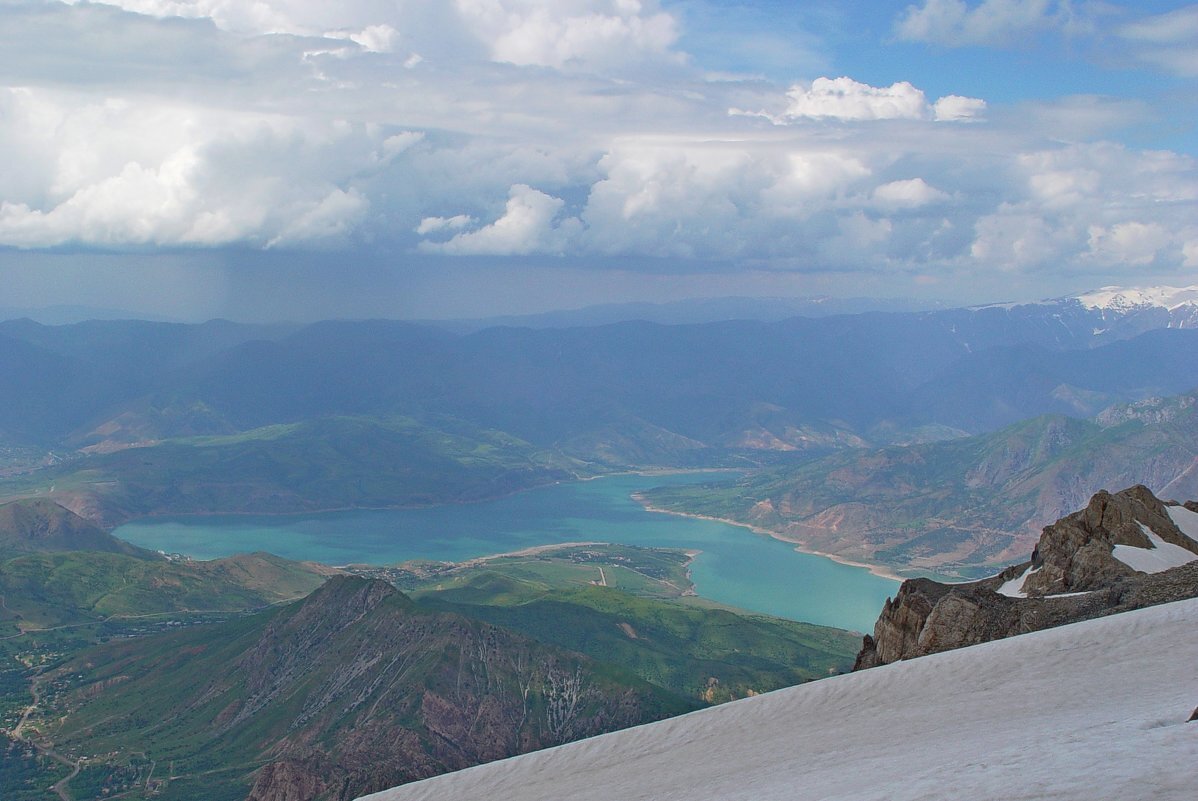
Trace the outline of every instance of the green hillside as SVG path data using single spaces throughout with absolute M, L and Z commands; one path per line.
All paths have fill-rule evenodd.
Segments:
M 692 698 L 717 703 L 756 694 L 846 671 L 859 647 L 859 637 L 843 631 L 769 617 L 636 596 L 608 587 L 551 590 L 530 581 L 523 581 L 493 572 L 480 572 L 456 589 L 419 594 L 419 602 L 432 608 L 457 611 L 625 667 L 646 680 Z
M 725 607 L 695 596 L 687 572 L 691 556 L 681 551 L 617 545 L 595 544 L 547 548 L 462 563 L 409 563 L 392 568 L 357 568 L 361 573 L 391 580 L 429 608 L 454 610 L 627 668 L 646 680 L 691 698 L 716 703 L 784 687 L 847 670 L 859 646 L 859 637 L 840 630 L 776 618 Z
M 91 650 L 44 680 L 58 695 L 54 710 L 34 722 L 59 752 L 89 756 L 85 769 L 70 784 L 74 798 L 98 798 L 131 785 L 135 797 L 228 799 L 255 798 L 345 799 L 406 781 L 687 711 L 695 706 L 609 666 L 458 615 L 424 610 L 383 582 L 346 577 L 334 579 L 304 601 L 251 617 Z
M 90 551 L 123 554 L 141 558 L 151 558 L 153 554 L 112 536 L 91 522 L 50 500 L 42 498 L 27 498 L 0 505 L 0 558 L 19 554 L 68 551 Z
M 120 554 L 88 552 L 63 552 L 20 556 L 0 562 L 0 637 L 22 632 L 104 620 L 111 617 L 143 617 L 172 612 L 206 612 L 254 609 L 307 595 L 325 580 L 326 571 L 266 554 L 249 554 L 205 562 L 140 559 Z
M 1198 396 L 1188 395 L 1113 408 L 1092 421 L 1050 415 L 1022 422 L 990 434 L 936 443 L 839 453 L 800 466 L 771 469 L 722 487 L 691 485 L 656 489 L 643 495 L 649 504 L 667 510 L 730 519 L 779 532 L 817 550 L 905 571 L 977 576 L 1029 554 L 1041 528 L 1081 505 L 1096 491 L 1142 483 L 1170 498 L 1198 498 L 1198 476 L 1192 468 L 1198 456 Z
M 134 517 L 170 513 L 296 512 L 351 507 L 415 506 L 485 499 L 575 476 L 565 461 L 548 457 L 516 438 L 446 420 L 433 427 L 407 418 L 332 417 L 297 423 L 272 425 L 236 434 L 164 440 L 154 445 L 87 455 L 31 475 L 0 482 L 0 493 L 12 496 L 53 490 L 51 496 L 91 510 L 106 524 L 114 525 Z

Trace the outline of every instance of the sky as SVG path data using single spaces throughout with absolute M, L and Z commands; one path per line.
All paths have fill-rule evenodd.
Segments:
M 957 303 L 1040 299 L 1105 285 L 1198 284 L 1198 2 L 1057 0 L 920 0 L 913 2 L 730 0 L 116 0 L 106 3 L 0 0 L 0 307 L 84 305 L 180 319 L 300 320 L 333 317 L 477 317 L 617 302 L 728 296 L 921 298 Z

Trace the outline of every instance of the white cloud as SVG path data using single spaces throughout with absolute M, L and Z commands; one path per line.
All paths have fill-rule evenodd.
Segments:
M 1007 271 L 1039 266 L 1056 259 L 1060 259 L 1078 248 L 1077 232 L 1067 226 L 1053 225 L 1033 209 L 1015 204 L 1004 204 L 994 213 L 981 217 L 976 223 L 976 237 L 970 248 L 970 255 L 980 265 Z
M 406 151 L 424 139 L 425 135 L 423 132 L 418 132 L 406 131 L 388 137 L 382 142 L 381 149 L 385 158 L 389 159 L 393 158 Z
M 533 0 L 454 0 L 467 26 L 488 46 L 493 60 L 522 65 L 533 65 L 560 68 L 573 64 L 614 66 L 641 57 L 673 57 L 670 51 L 678 37 L 677 23 L 670 14 L 654 9 L 655 3 L 636 0 L 560 0 L 551 4 Z
M 1198 238 L 1193 238 L 1183 243 L 1182 250 L 1182 267 L 1188 269 L 1194 269 L 1198 268 Z
M 324 197 L 315 201 L 306 199 L 296 202 L 286 215 L 287 219 L 280 233 L 267 243 L 267 248 L 326 239 L 344 234 L 356 223 L 369 206 L 369 202 L 355 187 L 348 190 L 334 188 Z
M 422 236 L 439 231 L 452 230 L 460 230 L 476 223 L 476 219 L 468 215 L 457 215 L 450 217 L 424 217 L 415 229 L 416 233 Z
M 324 34 L 326 38 L 345 39 L 353 42 L 368 52 L 383 53 L 390 52 L 395 48 L 400 36 L 399 31 L 390 25 L 384 23 L 382 24 L 368 25 L 360 31 L 331 31 Z
M 0 174 L 0 243 L 21 247 L 47 247 L 70 242 L 110 246 L 160 244 L 218 245 L 234 242 L 270 243 L 306 241 L 347 233 L 370 202 L 351 183 L 376 162 L 375 150 L 385 146 L 380 133 L 371 134 L 364 126 L 296 120 L 288 117 L 121 98 L 91 99 L 43 90 L 0 90 L 0 145 L 16 146 L 22 169 Z
M 1134 51 L 1139 58 L 1182 76 L 1198 76 L 1198 5 L 1190 5 L 1167 13 L 1147 17 L 1121 27 L 1118 32 L 1121 37 L 1132 44 Z
M 881 262 L 896 226 L 891 219 L 873 217 L 861 211 L 856 211 L 843 216 L 838 219 L 835 233 L 820 243 L 820 249 L 828 263 Z
M 1070 4 L 1064 0 L 987 0 L 972 6 L 961 0 L 925 0 L 922 6 L 911 5 L 907 7 L 895 24 L 897 36 L 903 40 L 927 42 L 950 46 L 1010 44 L 1021 37 L 1052 27 L 1071 24 L 1074 18 Z
M 627 0 L 502 0 L 443 3 L 352 0 L 343 8 L 302 0 L 232 4 L 224 0 L 124 0 L 124 7 L 154 13 L 148 17 L 101 5 L 6 5 L 0 35 L 0 75 L 14 88 L 0 88 L 0 243 L 33 249 L 67 244 L 145 250 L 154 246 L 320 248 L 380 244 L 395 254 L 414 251 L 458 256 L 564 254 L 601 267 L 664 259 L 681 271 L 702 263 L 803 271 L 901 270 L 904 274 L 1095 272 L 1121 260 L 1178 269 L 1197 260 L 1198 171 L 1192 158 L 1101 142 L 1113 129 L 1144 116 L 1145 104 L 1098 97 L 1059 98 L 1013 108 L 951 94 L 934 100 L 908 81 L 877 88 L 842 76 L 787 86 L 763 79 L 710 81 L 702 65 L 681 62 L 671 15 L 656 3 Z M 1125 42 L 1167 36 L 1164 29 L 1126 30 Z M 1016 7 L 974 3 L 957 6 L 970 14 Z M 726 113 L 732 107 L 767 109 L 750 115 Z
M 870 167 L 852 154 L 831 149 L 674 137 L 630 137 L 617 143 L 598 163 L 604 177 L 593 184 L 581 216 L 587 227 L 579 244 L 605 254 L 644 254 L 665 258 L 708 258 L 773 257 L 790 254 L 806 235 L 805 227 L 825 225 L 811 219 L 827 206 L 848 195 L 870 175 Z
M 984 100 L 954 95 L 940 97 L 933 106 L 933 117 L 938 121 L 957 122 L 974 121 L 980 118 L 985 112 L 987 105 Z
M 794 86 L 787 94 L 791 101 L 784 113 L 788 118 L 832 118 L 844 120 L 923 119 L 928 118 L 929 110 L 924 93 L 907 82 L 899 82 L 887 87 L 874 87 L 843 77 L 833 79 L 822 77 L 814 80 L 810 87 Z
M 1198 39 L 1198 5 L 1191 5 L 1169 12 L 1144 18 L 1122 26 L 1120 33 L 1126 38 L 1161 45 L 1169 45 L 1191 43 Z
M 210 19 L 223 30 L 244 34 L 278 33 L 352 41 L 368 52 L 391 53 L 441 40 L 461 42 L 467 37 L 493 61 L 560 68 L 571 66 L 615 66 L 645 58 L 678 60 L 681 56 L 670 51 L 678 37 L 677 20 L 651 0 L 558 0 L 550 4 L 539 0 L 455 0 L 443 2 L 388 2 L 384 0 L 347 0 L 335 4 L 313 0 L 257 0 L 248 3 L 225 0 L 109 0 L 108 4 L 147 16 Z M 423 57 L 410 50 L 407 63 Z
M 1088 231 L 1089 254 L 1101 261 L 1115 264 L 1148 265 L 1156 261 L 1160 253 L 1172 244 L 1172 235 L 1160 224 L 1129 221 L 1115 224 L 1109 227 L 1091 226 Z
M 879 186 L 873 191 L 873 199 L 880 207 L 893 209 L 918 208 L 934 203 L 944 202 L 950 198 L 948 194 L 931 186 L 921 178 L 915 178 L 890 182 Z
M 766 118 L 779 125 L 801 119 L 855 121 L 892 120 L 931 120 L 953 122 L 977 120 L 987 107 L 983 100 L 952 95 L 940 98 L 935 104 L 929 104 L 924 92 L 908 82 L 898 82 L 888 87 L 874 87 L 843 76 L 836 78 L 819 77 L 808 85 L 796 84 L 786 93 L 788 104 L 780 114 L 765 112 L 748 112 L 733 108 L 729 113 L 733 116 L 758 116 Z
M 459 233 L 448 241 L 439 243 L 424 241 L 420 246 L 425 252 L 438 252 L 453 255 L 524 255 L 534 253 L 560 253 L 571 235 L 579 227 L 576 219 L 557 220 L 565 202 L 523 184 L 512 185 L 503 214 L 494 222 L 474 231 Z M 441 224 L 433 223 L 433 230 L 453 226 L 445 225 L 459 216 Z
M 992 213 L 979 217 L 971 252 L 975 260 L 1008 269 L 1052 266 L 1065 269 L 1152 265 L 1175 269 L 1184 266 L 1186 243 L 1193 237 L 1195 212 L 1198 207 L 1198 164 L 1191 158 L 1163 152 L 1137 152 L 1109 143 L 1070 146 L 1022 154 L 1016 159 L 1007 201 Z
M 872 170 L 862 159 L 862 155 L 834 150 L 801 150 L 787 153 L 784 169 L 776 173 L 771 172 L 772 184 L 762 193 L 772 214 L 799 215 L 809 214 L 816 208 L 838 198 L 842 198 L 859 186 L 872 174 Z

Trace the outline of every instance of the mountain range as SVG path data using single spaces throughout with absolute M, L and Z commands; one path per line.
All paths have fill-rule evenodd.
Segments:
M 388 321 L 328 322 L 302 326 L 252 326 L 216 321 L 199 326 L 110 320 L 51 327 L 20 320 L 0 324 L 0 367 L 10 379 L 0 390 L 0 451 L 9 480 L 0 481 L 0 498 L 45 494 L 106 525 L 141 514 L 196 511 L 272 511 L 442 503 L 496 495 L 569 477 L 642 467 L 758 466 L 801 461 L 845 449 L 928 442 L 990 432 L 1039 414 L 1091 417 L 1114 404 L 1186 392 L 1198 385 L 1198 332 L 1192 329 L 1193 289 L 1098 293 L 1037 304 L 677 325 L 630 321 L 590 327 L 533 329 L 502 327 L 461 335 L 433 327 Z M 359 448 L 331 443 L 377 442 L 387 458 L 370 463 Z M 421 484 L 420 473 L 446 478 Z

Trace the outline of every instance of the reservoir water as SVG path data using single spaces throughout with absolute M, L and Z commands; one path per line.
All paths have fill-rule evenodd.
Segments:
M 292 516 L 217 516 L 165 517 L 129 522 L 113 534 L 143 547 L 208 559 L 253 551 L 266 551 L 295 560 L 312 560 L 335 565 L 354 563 L 384 565 L 414 559 L 457 561 L 539 545 L 577 541 L 702 550 L 691 567 L 696 592 L 705 598 L 754 611 L 858 631 L 870 631 L 886 597 L 896 594 L 899 584 L 861 569 L 796 551 L 792 545 L 726 523 L 647 512 L 630 494 L 657 486 L 713 481 L 711 474 L 672 474 L 668 475 L 623 475 L 542 487 L 492 501 L 418 509 L 344 511 Z

